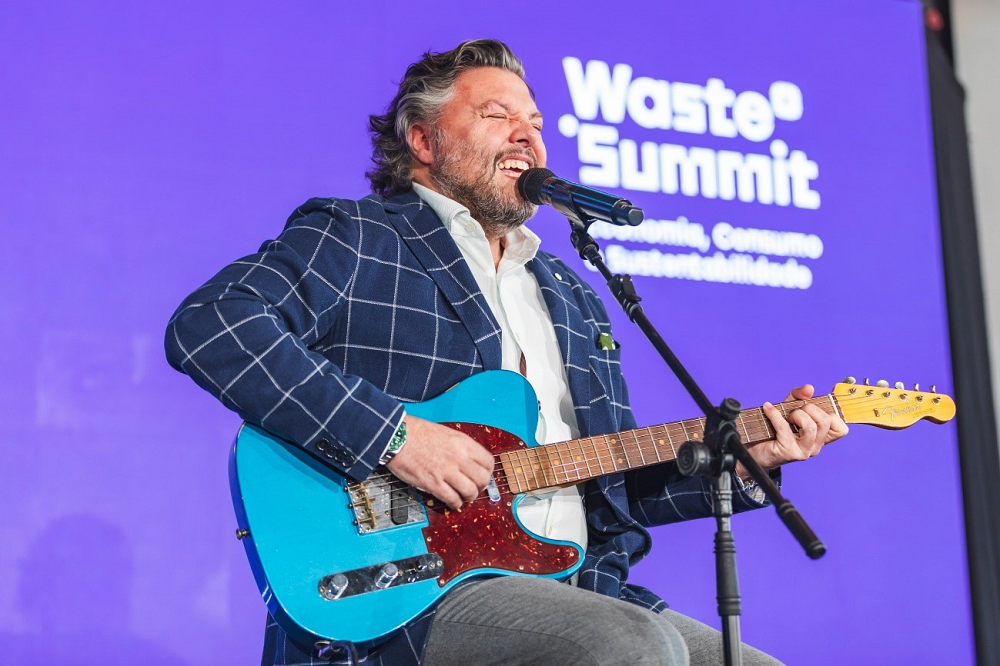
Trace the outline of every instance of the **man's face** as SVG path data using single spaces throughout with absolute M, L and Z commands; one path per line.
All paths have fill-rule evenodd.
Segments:
M 542 119 L 525 83 L 514 73 L 499 68 L 477 68 L 463 72 L 456 80 L 454 94 L 431 129 L 433 158 L 429 167 L 430 178 L 442 193 L 468 207 L 474 218 L 482 224 L 488 236 L 499 237 L 522 224 L 534 214 L 537 207 L 521 197 L 516 188 L 517 179 L 525 169 L 546 165 L 546 150 L 540 134 Z

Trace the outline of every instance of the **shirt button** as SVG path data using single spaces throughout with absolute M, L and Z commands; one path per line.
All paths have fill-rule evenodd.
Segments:
M 560 281 L 563 279 L 560 273 L 554 273 L 554 277 L 558 280 Z
M 471 232 L 475 230 L 475 226 L 473 223 L 469 223 L 466 225 L 466 229 Z

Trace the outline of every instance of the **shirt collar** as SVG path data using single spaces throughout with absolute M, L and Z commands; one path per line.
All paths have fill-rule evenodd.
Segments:
M 456 227 L 463 228 L 462 224 L 456 224 L 457 218 L 464 216 L 473 222 L 469 209 L 458 202 L 436 191 L 413 181 L 412 186 L 414 191 L 435 213 L 442 221 L 449 232 L 454 233 Z M 481 235 L 485 236 L 479 224 L 475 223 Z
M 414 191 L 435 213 L 442 221 L 445 227 L 452 236 L 473 237 L 486 240 L 485 234 L 479 222 L 472 217 L 468 208 L 460 203 L 436 191 L 413 181 L 412 186 Z M 509 233 L 503 238 L 504 258 L 523 265 L 535 257 L 540 245 L 540 238 L 526 226 L 522 225 Z

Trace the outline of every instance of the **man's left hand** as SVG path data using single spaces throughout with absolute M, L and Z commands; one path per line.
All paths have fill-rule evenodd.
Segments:
M 807 404 L 788 414 L 787 420 L 782 415 L 781 411 L 769 403 L 765 403 L 762 409 L 776 431 L 776 438 L 748 447 L 748 451 L 765 470 L 770 470 L 787 463 L 805 460 L 819 454 L 823 446 L 842 437 L 848 433 L 848 427 L 839 416 L 827 413 L 815 404 Z M 807 384 L 793 389 L 784 400 L 803 400 L 813 397 L 814 386 Z M 736 472 L 745 481 L 750 479 L 749 472 L 738 462 Z

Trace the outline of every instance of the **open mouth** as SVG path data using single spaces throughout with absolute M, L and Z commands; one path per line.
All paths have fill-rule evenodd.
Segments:
M 510 158 L 502 160 L 498 163 L 497 168 L 503 173 L 513 178 L 517 178 L 525 171 L 532 166 L 527 161 L 519 159 Z

